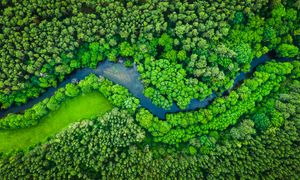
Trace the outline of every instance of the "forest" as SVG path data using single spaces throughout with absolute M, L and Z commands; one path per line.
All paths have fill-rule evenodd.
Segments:
M 300 0 L 145 0 L 21 0 L 0 0 L 0 179 L 300 179 Z

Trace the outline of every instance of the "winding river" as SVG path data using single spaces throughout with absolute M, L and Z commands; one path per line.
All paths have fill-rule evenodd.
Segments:
M 201 101 L 194 99 L 192 99 L 187 109 L 181 110 L 174 102 L 170 110 L 168 110 L 158 107 L 152 103 L 150 99 L 144 96 L 143 92 L 144 88 L 140 79 L 139 78 L 139 74 L 135 66 L 132 68 L 127 68 L 121 63 L 115 63 L 107 61 L 99 63 L 96 69 L 86 68 L 78 70 L 70 75 L 69 75 L 67 79 L 60 83 L 58 87 L 54 87 L 50 88 L 44 93 L 40 97 L 30 100 L 26 104 L 19 106 L 13 106 L 8 109 L 4 110 L 0 112 L 0 118 L 5 116 L 10 113 L 20 113 L 46 98 L 51 97 L 55 92 L 59 88 L 64 87 L 68 83 L 72 82 L 75 80 L 79 81 L 83 79 L 91 73 L 93 73 L 99 76 L 103 76 L 108 79 L 117 84 L 119 84 L 127 88 L 134 96 L 140 100 L 140 105 L 145 108 L 149 110 L 153 115 L 155 115 L 161 119 L 165 119 L 165 115 L 168 113 L 174 113 L 182 111 L 188 111 L 206 107 L 218 96 L 214 93 L 210 95 L 205 99 Z M 243 72 L 238 74 L 235 79 L 233 87 L 230 89 L 224 92 L 229 91 L 234 88 L 250 75 L 255 69 L 259 65 L 271 60 L 270 56 L 264 55 L 259 58 L 255 58 L 251 63 L 251 68 L 249 72 L 245 73 Z M 289 61 L 293 59 L 280 59 L 277 61 Z

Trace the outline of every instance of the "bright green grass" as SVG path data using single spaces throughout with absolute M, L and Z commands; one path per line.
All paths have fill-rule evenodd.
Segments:
M 88 94 L 79 96 L 65 101 L 57 111 L 52 112 L 41 120 L 40 123 L 35 126 L 27 128 L 22 129 L 8 130 L 0 130 L 0 152 L 8 152 L 12 150 L 21 149 L 25 149 L 40 142 L 46 141 L 48 137 L 53 135 L 59 132 L 65 128 L 70 124 L 85 118 L 89 118 L 95 115 L 102 114 L 112 109 L 113 107 L 103 95 L 97 92 L 93 92 Z

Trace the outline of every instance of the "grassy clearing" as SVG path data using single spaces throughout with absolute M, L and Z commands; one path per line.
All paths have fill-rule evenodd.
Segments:
M 19 149 L 25 149 L 40 142 L 46 141 L 48 137 L 53 135 L 59 132 L 65 128 L 70 124 L 77 121 L 87 118 L 89 118 L 95 115 L 102 114 L 112 109 L 113 107 L 105 97 L 101 94 L 97 92 L 93 92 L 88 94 L 79 96 L 65 101 L 57 111 L 52 112 L 41 120 L 40 123 L 35 126 L 27 128 L 22 129 L 8 130 L 0 130 L 0 152 L 4 152 L 4 153 Z

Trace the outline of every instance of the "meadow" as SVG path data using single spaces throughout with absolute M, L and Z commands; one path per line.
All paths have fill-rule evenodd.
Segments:
M 108 111 L 113 107 L 109 102 L 103 95 L 98 92 L 90 92 L 92 93 L 85 94 L 69 99 L 62 103 L 61 107 L 56 111 L 52 112 L 42 119 L 40 121 L 37 125 L 32 127 L 19 129 L 5 130 L 0 130 L 0 152 L 8 152 L 12 150 L 23 150 L 38 143 L 46 141 L 48 137 L 52 136 L 66 128 L 72 123 L 98 115 L 103 114 Z

